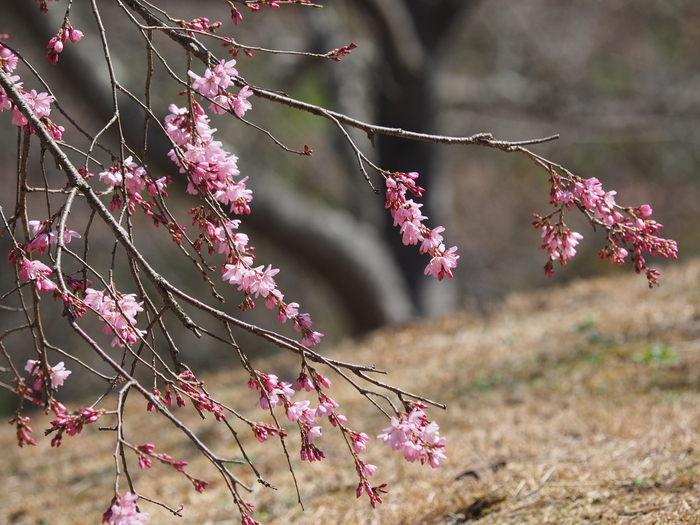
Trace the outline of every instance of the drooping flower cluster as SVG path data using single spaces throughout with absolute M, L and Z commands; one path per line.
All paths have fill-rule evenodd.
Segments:
M 44 401 L 43 391 L 45 387 L 45 373 L 40 361 L 36 360 L 28 360 L 24 369 L 31 374 L 29 380 L 33 388 L 26 388 L 23 377 L 21 382 L 22 388 L 16 388 L 16 390 L 23 390 L 20 397 L 31 399 L 31 402 L 36 405 L 42 405 Z M 65 368 L 64 362 L 59 362 L 56 366 L 52 367 L 47 365 L 50 381 L 50 389 L 54 390 L 63 385 L 65 380 L 72 372 Z M 49 404 L 55 402 L 49 391 Z
M 24 369 L 30 373 L 29 381 L 33 388 L 28 387 L 24 377 L 13 378 L 14 390 L 21 399 L 29 399 L 34 405 L 41 405 L 45 403 L 58 415 L 65 413 L 65 407 L 54 399 L 50 391 L 46 400 L 43 395 L 43 390 L 45 386 L 45 374 L 40 362 L 36 360 L 28 360 Z M 24 444 L 35 445 L 37 444 L 29 435 L 32 431 L 28 424 L 31 418 L 20 416 L 18 412 L 16 417 L 8 423 L 16 425 L 18 443 L 21 448 Z M 66 369 L 63 362 L 59 362 L 55 367 L 47 366 L 50 379 L 51 391 L 63 385 L 65 380 L 72 372 Z
M 245 299 L 241 306 L 243 310 L 255 306 L 251 296 L 262 296 L 265 300 L 265 305 L 270 309 L 277 309 L 277 321 L 283 323 L 289 318 L 292 322 L 295 330 L 302 334 L 301 345 L 310 347 L 320 342 L 322 334 L 311 329 L 312 323 L 309 313 L 298 313 L 299 304 L 294 302 L 288 303 L 284 302 L 284 296 L 276 287 L 276 283 L 273 278 L 279 271 L 269 265 L 265 270 L 263 266 L 252 267 L 252 258 L 250 254 L 237 255 L 231 253 L 227 259 L 231 262 L 224 265 L 222 279 L 238 286 L 238 290 L 244 291 Z
M 248 0 L 241 3 L 254 12 L 260 11 L 262 5 L 266 5 L 274 9 L 280 8 L 282 4 L 291 4 L 310 5 L 312 4 L 311 0 Z M 235 6 L 233 2 L 235 0 L 226 0 L 229 4 L 231 8 L 231 18 L 235 25 L 244 18 Z
M 52 427 L 46 431 L 46 436 L 55 431 L 58 433 L 52 440 L 51 447 L 60 447 L 64 432 L 71 436 L 75 435 L 80 433 L 85 425 L 97 421 L 100 417 L 106 413 L 106 409 L 96 409 L 89 407 L 76 410 L 70 414 L 64 405 L 54 400 L 50 404 L 57 418 L 51 422 Z
M 168 155 L 180 168 L 180 172 L 188 175 L 188 193 L 194 194 L 211 195 L 219 202 L 230 205 L 230 212 L 238 214 L 250 213 L 249 203 L 252 199 L 252 193 L 245 185 L 246 177 L 239 181 L 232 179 L 240 175 L 237 165 L 237 157 L 223 150 L 221 143 L 213 138 L 216 129 L 210 128 L 208 116 L 196 101 L 191 101 L 193 117 L 188 109 L 170 105 L 170 113 L 165 119 L 164 125 L 167 133 L 180 150 L 172 149 Z M 243 311 L 254 307 L 253 296 L 263 298 L 268 308 L 278 310 L 277 320 L 283 323 L 290 318 L 296 331 L 302 334 L 301 344 L 309 348 L 320 341 L 323 334 L 311 329 L 312 323 L 309 314 L 298 312 L 299 303 L 284 301 L 284 295 L 279 291 L 273 278 L 279 271 L 270 265 L 253 267 L 252 247 L 248 247 L 248 235 L 234 232 L 241 222 L 237 220 L 222 220 L 202 206 L 191 210 L 193 225 L 197 225 L 201 232 L 194 245 L 198 252 L 206 242 L 211 255 L 214 250 L 227 256 L 227 262 L 222 268 L 222 279 L 238 287 L 245 295 L 240 307 Z M 222 95 L 237 74 L 234 60 L 222 61 L 212 69 L 207 69 L 203 78 L 189 72 L 194 81 L 193 88 L 203 95 L 212 98 Z M 234 111 L 241 116 L 236 108 L 242 108 L 243 112 L 251 107 L 246 100 L 251 92 L 244 97 L 231 99 Z
M 35 2 L 39 2 L 40 4 L 39 9 L 41 13 L 47 13 L 49 9 L 47 3 L 47 1 L 54 1 L 58 2 L 60 0 L 35 0 Z
M 241 223 L 236 219 L 223 221 L 204 207 L 200 206 L 189 211 L 193 218 L 192 224 L 197 226 L 202 232 L 194 242 L 194 247 L 198 252 L 206 244 L 209 254 L 216 252 L 226 255 L 227 263 L 222 266 L 222 279 L 233 285 L 237 285 L 239 290 L 244 292 L 244 299 L 239 308 L 244 311 L 255 306 L 253 297 L 262 297 L 268 309 L 277 309 L 277 321 L 281 323 L 291 320 L 296 331 L 302 334 L 301 344 L 308 347 L 318 343 L 324 334 L 311 330 L 312 322 L 309 313 L 298 313 L 299 304 L 295 302 L 285 303 L 283 294 L 277 287 L 274 276 L 280 271 L 269 266 L 253 267 L 253 247 L 248 246 L 249 239 L 247 235 L 236 231 Z
M 573 205 L 582 209 L 591 223 L 603 227 L 607 232 L 607 244 L 598 254 L 600 260 L 606 259 L 615 264 L 625 264 L 625 259 L 630 253 L 637 273 L 644 272 L 651 288 L 656 283 L 660 272 L 647 267 L 644 254 L 660 255 L 667 258 L 677 258 L 677 245 L 675 241 L 659 238 L 658 232 L 662 225 L 648 218 L 653 211 L 647 204 L 633 208 L 620 207 L 615 200 L 616 191 L 605 192 L 598 178 L 583 179 L 570 174 L 566 179 L 553 172 L 550 177 L 550 202 L 558 208 L 545 218 L 535 214 L 534 227 L 542 229 L 543 244 L 540 249 L 548 250 L 549 259 L 545 266 L 545 272 L 550 278 L 553 273 L 553 262 L 558 261 L 563 267 L 576 253 L 576 247 L 583 236 L 570 230 L 563 221 L 564 210 L 570 210 Z M 552 218 L 558 214 L 558 220 L 552 225 Z
M 148 513 L 139 512 L 136 507 L 136 501 L 139 496 L 134 493 L 127 493 L 123 496 L 116 495 L 112 504 L 108 510 L 103 514 L 102 523 L 106 523 L 109 525 L 139 525 L 148 521 Z
M 187 74 L 193 79 L 192 88 L 201 95 L 213 101 L 208 109 L 219 115 L 231 110 L 241 119 L 247 111 L 253 107 L 247 99 L 254 94 L 248 86 L 244 86 L 236 96 L 225 90 L 234 84 L 234 79 L 239 75 L 235 67 L 236 60 L 232 59 L 228 61 L 222 60 L 213 69 L 207 68 L 202 78 L 190 70 Z
M 99 179 L 110 187 L 110 189 L 121 188 L 125 190 L 131 211 L 133 212 L 135 203 L 142 206 L 148 216 L 155 216 L 149 209 L 156 204 L 150 202 L 145 202 L 141 194 L 145 189 L 151 197 L 159 195 L 167 198 L 166 187 L 173 182 L 166 176 L 155 179 L 150 177 L 145 167 L 137 165 L 130 156 L 120 162 L 115 162 L 113 166 L 99 173 Z M 110 205 L 111 212 L 121 206 L 121 199 L 116 192 Z M 157 225 L 163 221 L 155 221 Z
M 89 288 L 85 291 L 84 304 L 95 310 L 106 323 L 101 331 L 108 335 L 115 335 L 111 343 L 113 347 L 117 344 L 121 347 L 132 344 L 145 335 L 147 331 L 136 329 L 136 316 L 143 310 L 142 306 L 143 302 L 137 302 L 135 294 L 122 294 L 114 291 L 115 300 L 110 292 L 96 290 Z
M 51 64 L 56 64 L 58 61 L 58 55 L 63 51 L 65 42 L 68 40 L 73 43 L 80 41 L 84 36 L 82 32 L 73 28 L 69 21 L 66 19 L 63 25 L 58 32 L 49 42 L 47 46 L 48 51 L 46 57 Z
M 225 151 L 222 147 L 222 143 L 213 139 L 213 133 L 217 130 L 209 127 L 209 119 L 200 105 L 192 100 L 194 119 L 187 108 L 179 108 L 173 104 L 169 106 L 170 114 L 166 116 L 164 126 L 170 137 L 178 147 L 178 152 L 174 149 L 169 152 L 170 157 L 188 177 L 188 194 L 210 194 L 218 201 L 225 205 L 230 205 L 230 213 L 243 214 L 250 213 L 249 203 L 252 198 L 252 193 L 245 185 L 246 177 L 239 181 L 233 179 L 240 175 L 237 165 L 237 157 Z
M 322 427 L 319 423 L 319 418 L 327 418 L 333 427 L 339 428 L 343 432 L 355 462 L 356 470 L 360 479 L 356 492 L 357 498 L 366 493 L 373 507 L 382 502 L 381 494 L 386 493 L 385 484 L 372 486 L 368 480 L 375 472 L 377 467 L 362 460 L 358 455 L 365 450 L 369 438 L 366 433 L 354 431 L 346 426 L 347 418 L 335 410 L 340 406 L 323 390 L 331 388 L 331 381 L 306 364 L 296 381 L 293 390 L 291 384 L 279 380 L 277 376 L 255 371 L 248 383 L 249 389 L 257 391 L 259 398 L 256 405 L 268 411 L 276 406 L 284 407 L 287 418 L 298 425 L 301 436 L 301 447 L 300 456 L 303 461 L 319 461 L 325 458 L 325 454 L 315 445 L 314 440 L 322 435 Z M 408 419 L 403 414 L 401 421 L 391 418 L 397 429 L 389 428 L 384 430 L 384 434 L 397 432 L 388 439 L 398 444 L 392 448 L 404 450 L 406 458 L 413 462 L 420 457 L 422 463 L 428 462 L 434 468 L 439 466 L 439 461 L 444 458 L 445 439 L 439 437 L 437 424 L 428 421 L 422 409 L 427 407 L 419 403 L 413 403 L 414 409 Z M 295 391 L 316 392 L 318 406 L 314 409 L 310 408 L 310 401 L 306 400 L 293 402 L 291 398 Z M 254 432 L 259 441 L 266 441 L 269 436 L 266 428 L 261 425 L 255 425 Z M 282 433 L 277 429 L 270 433 Z M 386 440 L 383 434 L 377 437 Z
M 264 410 L 269 410 L 273 407 L 278 406 L 284 407 L 287 418 L 292 422 L 296 422 L 300 431 L 302 441 L 300 454 L 302 461 L 320 461 L 326 456 L 314 443 L 314 438 L 322 436 L 322 426 L 315 420 L 322 417 L 328 417 L 333 426 L 347 421 L 346 417 L 334 411 L 339 405 L 324 392 L 321 388 L 330 388 L 331 384 L 329 380 L 314 370 L 310 369 L 310 376 L 306 371 L 302 371 L 293 389 L 291 383 L 280 381 L 277 376 L 256 371 L 247 384 L 249 388 L 257 391 L 260 400 L 255 404 Z M 294 402 L 290 399 L 296 392 L 303 389 L 316 392 L 319 404 L 316 409 L 309 408 L 311 402 L 307 400 Z M 259 441 L 265 441 L 268 437 L 266 433 L 257 432 L 256 436 Z
M 49 245 L 58 243 L 59 234 L 57 230 L 52 229 L 53 220 L 43 221 L 32 220 L 27 223 L 32 229 L 34 237 L 27 245 L 21 244 L 17 248 L 10 251 L 6 262 L 15 265 L 21 279 L 34 281 L 36 287 L 39 291 L 59 293 L 57 285 L 47 277 L 53 273 L 53 269 L 38 260 L 30 260 L 26 253 L 36 251 L 38 255 L 42 255 L 47 249 Z M 74 238 L 81 238 L 78 233 L 66 228 L 63 232 L 63 242 L 68 243 Z M 69 283 L 74 284 L 80 282 L 65 275 L 64 277 Z M 70 299 L 60 294 L 65 301 Z
M 394 221 L 394 226 L 399 226 L 403 236 L 402 240 L 405 245 L 414 245 L 420 243 L 420 254 L 428 253 L 431 259 L 424 272 L 427 275 L 432 275 L 441 280 L 446 276 L 453 278 L 452 269 L 457 266 L 458 255 L 456 255 L 457 246 L 446 249 L 441 234 L 445 227 L 439 226 L 431 230 L 422 223 L 427 217 L 421 214 L 420 209 L 423 205 L 405 197 L 409 191 L 416 197 L 421 197 L 424 189 L 414 184 L 419 174 L 414 172 L 405 173 L 395 172 L 386 174 L 386 184 L 387 188 L 385 208 L 389 209 Z
M 23 89 L 18 75 L 12 75 L 12 72 L 16 69 L 18 61 L 17 57 L 7 48 L 0 44 L 0 69 L 7 74 L 14 87 L 37 118 L 41 120 L 47 130 L 55 140 L 62 141 L 62 135 L 65 130 L 62 126 L 58 126 L 49 119 L 51 108 L 50 104 L 54 101 L 54 97 L 45 92 L 38 93 L 33 88 L 28 92 Z M 13 109 L 12 125 L 23 126 L 34 134 L 36 132 L 29 124 L 26 118 L 16 106 L 1 86 L 0 89 L 0 112 L 9 109 Z
M 428 420 L 423 410 L 428 407 L 420 403 L 415 403 L 410 413 L 401 413 L 399 418 L 392 417 L 390 426 L 384 429 L 377 437 L 396 450 L 403 450 L 405 459 L 411 462 L 418 460 L 423 464 L 427 462 L 431 467 L 436 468 L 440 466 L 440 461 L 444 459 L 445 438 L 440 438 L 438 424 Z
M 562 266 L 566 266 L 568 260 L 574 257 L 576 253 L 575 248 L 583 237 L 581 234 L 571 231 L 562 221 L 552 226 L 548 221 L 542 225 L 542 234 L 543 244 L 540 249 L 546 249 L 551 261 L 559 261 Z M 547 275 L 551 276 L 552 271 L 548 271 Z
M 30 418 L 18 415 L 8 421 L 8 423 L 16 426 L 16 434 L 19 447 L 23 448 L 25 444 L 32 446 L 37 446 L 36 442 L 30 435 L 33 431 L 31 427 L 29 426 Z

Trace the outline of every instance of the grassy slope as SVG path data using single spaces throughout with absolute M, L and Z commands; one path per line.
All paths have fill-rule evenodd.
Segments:
M 360 342 L 346 344 L 330 352 L 347 361 L 371 363 L 391 372 L 390 382 L 448 403 L 448 412 L 432 411 L 448 440 L 448 460 L 440 470 L 408 463 L 377 442 L 367 449 L 366 460 L 379 466 L 376 481 L 389 483 L 390 492 L 381 507 L 372 512 L 365 500 L 354 500 L 355 474 L 330 428 L 319 443 L 329 457 L 326 464 L 296 465 L 306 512 L 299 510 L 284 461 L 264 452 L 279 445 L 246 441 L 262 474 L 281 490 L 275 493 L 255 488 L 254 500 L 259 518 L 275 523 L 538 523 L 696 523 L 700 517 L 700 262 L 676 265 L 663 274 L 661 287 L 650 292 L 640 276 L 577 282 L 566 288 L 513 297 L 483 318 L 461 314 L 400 329 L 380 332 Z M 1 426 L 0 523 L 31 524 L 96 523 L 110 496 L 113 466 L 106 458 L 113 448 L 109 435 L 87 428 L 81 436 L 65 438 L 59 451 L 50 450 L 46 439 L 38 447 L 21 450 L 13 444 L 12 428 Z M 240 523 L 220 481 L 164 424 L 157 425 L 140 403 L 133 407 L 140 420 L 138 443 L 156 440 L 161 451 L 191 462 L 190 472 L 213 482 L 201 496 L 170 468 L 155 466 L 150 478 L 135 470 L 139 493 L 186 506 L 185 517 L 179 521 L 152 505 L 144 509 L 153 515 L 150 523 Z M 353 428 L 378 432 L 386 421 L 336 380 L 333 390 Z M 245 376 L 235 371 L 208 378 L 207 385 L 214 392 L 224 389 L 231 404 L 240 405 L 235 399 L 245 395 Z M 237 455 L 224 430 L 195 421 L 207 442 L 217 445 L 222 454 Z M 294 361 L 283 356 L 272 363 L 256 363 L 257 369 L 294 375 Z M 33 418 L 37 435 L 43 423 Z

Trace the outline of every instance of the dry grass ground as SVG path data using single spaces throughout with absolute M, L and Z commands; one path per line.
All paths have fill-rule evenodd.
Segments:
M 408 463 L 384 446 L 374 442 L 364 456 L 379 467 L 376 477 L 391 488 L 383 505 L 373 512 L 365 500 L 354 500 L 355 474 L 330 428 L 319 443 L 329 457 L 323 464 L 301 465 L 294 461 L 306 512 L 299 508 L 286 466 L 275 443 L 246 442 L 263 475 L 281 489 L 277 492 L 255 489 L 257 518 L 271 523 L 392 524 L 516 523 L 520 524 L 627 523 L 700 523 L 700 262 L 673 265 L 662 275 L 662 287 L 648 291 L 643 278 L 634 275 L 574 283 L 565 288 L 512 297 L 483 318 L 464 313 L 399 329 L 379 332 L 360 342 L 348 343 L 330 352 L 335 356 L 392 371 L 389 381 L 449 404 L 447 412 L 432 411 L 448 440 L 448 460 L 440 470 Z M 66 438 L 59 451 L 50 450 L 45 439 L 38 447 L 20 449 L 13 444 L 12 428 L 1 428 L 0 524 L 96 524 L 110 497 L 112 471 L 110 435 L 87 428 L 81 436 Z M 212 480 L 212 486 L 201 495 L 171 469 L 154 466 L 150 477 L 135 471 L 139 492 L 174 504 L 185 503 L 185 517 L 178 520 L 150 504 L 141 509 L 153 514 L 150 523 L 223 524 L 241 523 L 221 483 L 191 449 L 139 406 L 139 444 L 156 438 L 160 450 L 191 462 L 191 473 Z M 378 433 L 386 421 L 336 381 L 333 390 L 352 426 Z M 251 399 L 240 372 L 223 372 L 207 379 L 211 391 L 225 390 L 231 404 L 242 405 L 240 398 Z M 235 456 L 236 450 L 223 430 L 195 421 L 204 439 Z M 294 361 L 284 357 L 255 364 L 258 369 L 294 375 Z

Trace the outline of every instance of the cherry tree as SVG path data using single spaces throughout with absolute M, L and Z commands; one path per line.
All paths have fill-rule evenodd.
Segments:
M 482 132 L 468 137 L 451 137 L 371 124 L 248 82 L 238 73 L 237 60 L 267 53 L 294 53 L 308 60 L 351 61 L 355 43 L 343 42 L 324 53 L 281 51 L 236 41 L 236 25 L 255 23 L 255 13 L 263 9 L 316 9 L 322 7 L 307 0 L 224 0 L 191 21 L 174 18 L 165 8 L 143 0 L 115 0 L 118 12 L 142 41 L 148 62 L 141 95 L 127 89 L 114 68 L 115 40 L 123 37 L 106 31 L 104 1 L 50 3 L 36 0 L 37 17 L 51 9 L 65 9 L 63 21 L 45 47 L 45 63 L 32 63 L 12 43 L 12 34 L 0 35 L 0 111 L 4 112 L 2 126 L 15 127 L 18 138 L 15 209 L 1 211 L 1 236 L 11 244 L 6 261 L 14 271 L 14 281 L 1 300 L 21 314 L 21 321 L 0 336 L 0 350 L 6 363 L 0 370 L 9 380 L 0 384 L 18 397 L 16 412 L 10 423 L 16 427 L 18 446 L 36 444 L 25 405 L 36 404 L 54 417 L 46 433 L 56 448 L 93 422 L 112 433 L 117 453 L 113 499 L 104 503 L 103 521 L 112 524 L 143 523 L 148 515 L 136 503 L 141 498 L 182 516 L 183 508 L 142 495 L 128 472 L 137 467 L 148 470 L 154 462 L 172 466 L 201 493 L 209 484 L 186 470 L 187 463 L 172 457 L 157 443 L 141 443 L 124 410 L 130 392 L 143 398 L 143 408 L 169 421 L 211 464 L 224 481 L 245 525 L 255 523 L 244 474 L 269 487 L 236 437 L 243 427 L 261 442 L 276 440 L 282 445 L 278 451 L 292 466 L 286 443 L 291 429 L 300 436 L 299 458 L 303 461 L 323 461 L 323 427 L 329 425 L 343 436 L 358 477 L 357 493 L 375 507 L 389 488 L 374 477 L 376 468 L 361 458 L 369 439 L 378 439 L 411 461 L 437 468 L 445 458 L 446 442 L 428 413 L 431 407 L 446 408 L 437 402 L 384 382 L 375 367 L 327 358 L 317 349 L 323 335 L 301 305 L 277 286 L 275 262 L 257 260 L 245 220 L 256 203 L 247 181 L 257 174 L 240 172 L 238 160 L 218 135 L 212 119 L 229 117 L 290 155 L 313 156 L 310 144 L 285 144 L 250 119 L 259 103 L 285 106 L 330 121 L 355 156 L 358 176 L 366 181 L 368 195 L 384 192 L 386 209 L 402 243 L 414 247 L 424 259 L 424 275 L 439 279 L 452 278 L 459 261 L 458 248 L 445 243 L 443 226 L 429 227 L 420 200 L 423 195 L 419 173 L 390 171 L 372 161 L 365 152 L 375 137 L 393 137 L 415 142 L 486 147 L 526 156 L 542 170 L 550 185 L 550 212 L 535 216 L 534 227 L 541 230 L 548 275 L 574 257 L 582 235 L 566 226 L 569 213 L 581 213 L 592 226 L 608 233 L 599 259 L 632 266 L 654 286 L 660 273 L 647 265 L 647 255 L 677 256 L 676 242 L 661 238 L 649 205 L 621 206 L 596 177 L 583 178 L 528 149 L 557 136 L 510 142 Z M 42 70 L 61 67 L 65 48 L 83 45 L 86 33 L 98 38 L 112 96 L 110 118 L 95 130 L 64 110 L 60 93 L 45 80 Z M 250 399 L 240 401 L 258 407 L 262 421 L 253 421 L 206 389 L 173 335 L 179 325 L 200 339 L 228 348 L 249 376 Z M 255 368 L 235 337 L 245 331 L 298 357 L 300 369 L 294 383 Z M 156 228 L 169 245 L 168 258 L 182 258 L 193 279 L 204 283 L 209 294 L 195 295 L 174 284 L 166 266 L 152 259 L 139 229 Z M 243 463 L 219 455 L 177 414 L 190 409 L 226 428 L 246 459 Z M 346 382 L 387 417 L 385 428 L 365 428 L 333 400 L 331 379 Z M 99 370 L 82 360 L 75 350 L 55 344 L 42 322 L 42 310 L 61 311 L 67 326 L 104 365 Z M 89 406 L 66 407 L 59 399 L 59 388 L 82 374 L 90 374 L 103 383 L 105 392 Z M 151 128 L 157 130 L 168 143 L 165 174 L 146 164 Z M 278 323 L 292 325 L 297 338 L 249 323 L 245 311 L 264 306 Z M 169 103 L 160 107 L 151 93 L 156 63 L 177 93 Z M 139 141 L 129 140 L 124 132 L 126 99 L 139 108 L 144 128 Z M 114 246 L 106 260 L 94 247 L 98 236 L 108 236 Z M 92 23 L 77 28 L 71 24 L 73 9 L 85 11 Z M 367 134 L 368 144 L 358 143 L 348 132 L 351 128 Z M 224 305 L 224 295 L 237 295 L 238 312 Z M 15 348 L 33 348 L 34 358 L 24 361 Z M 179 51 L 177 58 L 163 51 L 165 39 Z M 29 155 L 31 144 L 41 145 L 39 158 Z

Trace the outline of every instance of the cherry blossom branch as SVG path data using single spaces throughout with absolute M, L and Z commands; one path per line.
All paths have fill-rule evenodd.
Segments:
M 366 494 L 372 507 L 381 504 L 386 485 L 369 483 L 376 468 L 360 458 L 369 436 L 354 430 L 331 396 L 331 381 L 313 367 L 323 363 L 385 415 L 391 423 L 376 437 L 406 457 L 437 468 L 444 457 L 445 441 L 425 412 L 429 405 L 446 408 L 441 404 L 376 379 L 376 368 L 327 358 L 312 348 L 324 335 L 311 329 L 311 318 L 277 288 L 275 267 L 254 266 L 254 251 L 239 227 L 253 197 L 239 171 L 236 156 L 223 149 L 202 103 L 207 100 L 209 112 L 231 115 L 259 131 L 287 152 L 311 156 L 311 148 L 296 151 L 278 141 L 272 132 L 244 118 L 252 95 L 330 120 L 350 146 L 365 180 L 376 193 L 366 166 L 380 174 L 386 186 L 386 205 L 404 240 L 431 258 L 424 272 L 440 279 L 451 277 L 460 255 L 443 244 L 442 227 L 428 228 L 419 202 L 424 190 L 417 185 L 418 173 L 390 172 L 373 163 L 351 137 L 345 126 L 364 131 L 371 144 L 377 134 L 440 144 L 476 145 L 525 155 L 548 174 L 554 211 L 536 219 L 549 259 L 544 271 L 551 274 L 553 261 L 565 265 L 582 236 L 568 229 L 563 218 L 572 207 L 581 211 L 593 227 L 606 229 L 608 243 L 598 256 L 620 265 L 629 253 L 637 272 L 645 272 L 651 286 L 659 273 L 646 267 L 644 253 L 675 257 L 676 245 L 656 235 L 661 225 L 650 219 L 650 206 L 621 207 L 595 178 L 583 179 L 525 148 L 557 139 L 559 135 L 516 142 L 498 140 L 487 132 L 459 138 L 373 125 L 247 82 L 235 68 L 238 51 L 282 52 L 244 45 L 212 33 L 222 24 L 201 17 L 186 23 L 145 0 L 118 0 L 118 4 L 144 38 L 147 64 L 143 100 L 118 81 L 98 0 L 89 3 L 107 67 L 111 109 L 103 116 L 106 122 L 93 137 L 65 116 L 88 141 L 87 149 L 63 142 L 63 129 L 48 118 L 55 97 L 32 66 L 0 43 L 0 111 L 12 110 L 12 124 L 19 126 L 16 213 L 3 226 L 13 245 L 8 260 L 15 267 L 14 289 L 2 298 L 17 294 L 24 323 L 0 334 L 0 348 L 14 376 L 10 386 L 20 399 L 13 421 L 20 446 L 34 444 L 28 418 L 21 414 L 23 401 L 30 400 L 56 415 L 46 435 L 53 433 L 52 446 L 60 446 L 63 435 L 74 435 L 100 418 L 116 416 L 116 426 L 99 428 L 115 432 L 115 495 L 102 520 L 114 525 L 122 519 L 140 523 L 147 518 L 136 506 L 137 495 L 127 455 L 135 452 L 140 468 L 150 468 L 153 460 L 174 467 L 201 492 L 209 483 L 184 471 L 184 463 L 156 450 L 155 443 L 137 444 L 131 439 L 124 408 L 132 388 L 145 400 L 145 409 L 162 415 L 191 441 L 221 475 L 245 525 L 253 525 L 252 506 L 241 498 L 240 489 L 252 490 L 228 469 L 233 464 L 247 465 L 259 483 L 273 489 L 253 464 L 232 422 L 245 426 L 258 441 L 278 438 L 301 504 L 301 495 L 287 442 L 286 418 L 299 431 L 301 461 L 321 461 L 326 457 L 320 447 L 324 420 L 342 433 L 358 475 L 357 497 Z M 219 266 L 222 280 L 237 287 L 244 299 L 238 309 L 252 308 L 258 299 L 301 334 L 301 341 L 246 322 L 184 291 L 159 274 L 138 245 L 136 214 L 142 214 L 164 230 L 209 286 L 215 299 L 224 302 L 211 276 Z M 180 359 L 176 336 L 165 316 L 170 310 L 186 330 L 232 349 L 249 377 L 248 384 L 268 422 L 257 422 L 218 400 Z M 143 163 L 147 156 L 151 121 L 170 143 L 169 157 L 187 182 L 187 192 L 201 203 L 190 210 L 190 235 L 168 206 L 169 177 L 156 178 Z M 48 341 L 42 323 L 41 294 L 51 292 L 61 303 L 70 328 L 116 374 L 109 378 Z M 253 367 L 233 336 L 234 326 L 298 356 L 301 369 L 294 385 Z M 92 406 L 69 411 L 54 396 L 71 373 L 62 363 L 50 365 L 48 350 L 69 357 L 108 385 Z M 245 461 L 219 457 L 173 411 L 189 403 L 202 418 L 209 416 L 228 427 Z M 156 117 L 152 98 L 155 59 L 161 62 L 174 83 L 184 87 L 185 107 L 170 106 L 164 121 Z M 88 244 L 94 219 L 105 224 L 113 237 L 110 262 L 102 273 Z M 38 359 L 27 361 L 24 378 L 3 344 L 6 336 L 28 332 Z M 153 31 L 165 34 L 182 48 L 187 58 L 187 74 L 182 80 L 154 44 Z M 127 143 L 119 100 L 120 91 L 143 111 L 142 137 Z M 90 210 L 82 257 L 66 245 L 81 234 L 67 229 L 77 199 L 83 199 Z M 61 27 L 49 43 L 47 60 L 55 65 L 66 41 L 77 42 L 83 35 L 69 21 L 70 0 Z M 235 24 L 243 18 L 236 5 L 255 10 L 289 4 L 318 6 L 304 0 L 225 0 Z M 38 159 L 44 187 L 31 188 L 27 182 L 32 134 L 42 143 Z M 21 59 L 48 92 L 26 91 L 15 70 Z M 92 314 L 102 323 L 102 333 L 113 336 L 110 353 L 88 332 Z M 47 153 L 69 181 L 63 190 L 50 187 Z M 233 60 L 220 60 L 196 37 L 207 37 L 224 43 Z M 46 220 L 35 220 L 27 195 L 44 192 Z M 118 270 L 124 254 L 136 293 L 126 293 Z M 353 50 L 353 44 L 323 54 L 295 53 L 309 57 L 338 60 Z M 108 187 L 101 192 L 92 187 L 90 166 L 100 166 L 99 181 Z M 201 327 L 189 316 L 200 313 L 217 322 L 214 329 Z M 118 153 L 112 153 L 102 142 L 113 129 L 119 142 Z M 116 411 L 99 407 L 117 390 Z M 206 65 L 202 77 L 190 67 L 194 57 Z M 129 493 L 119 495 L 120 475 L 127 478 Z M 134 379 L 140 371 L 149 374 L 150 387 Z M 108 154 L 112 164 L 100 162 L 98 149 Z M 69 152 L 85 160 L 80 168 L 69 156 Z M 179 517 L 181 510 L 156 502 Z M 94 289 L 89 277 L 102 284 L 103 290 Z M 63 194 L 59 209 L 51 197 Z M 39 0 L 41 12 L 49 9 L 45 0 Z M 165 363 L 165 346 L 174 366 Z M 50 267 L 39 260 L 46 251 Z M 304 390 L 311 399 L 293 397 Z
M 506 151 L 518 151 L 519 146 L 542 143 L 558 139 L 558 135 L 524 141 L 512 142 L 497 140 L 489 133 L 480 133 L 467 137 L 456 137 L 414 132 L 401 129 L 372 125 L 340 113 L 325 109 L 319 106 L 297 100 L 279 93 L 254 86 L 241 77 L 235 77 L 233 82 L 240 88 L 247 86 L 252 90 L 254 95 L 274 102 L 318 116 L 330 119 L 335 119 L 339 122 L 350 126 L 365 132 L 371 142 L 377 134 L 425 142 L 449 145 L 475 145 L 494 148 Z M 202 44 L 193 37 L 182 33 L 178 30 L 170 29 L 138 0 L 120 0 L 141 16 L 149 24 L 148 29 L 161 29 L 166 35 L 204 63 L 208 67 L 212 64 L 218 62 L 215 56 Z

